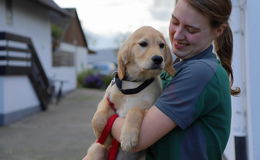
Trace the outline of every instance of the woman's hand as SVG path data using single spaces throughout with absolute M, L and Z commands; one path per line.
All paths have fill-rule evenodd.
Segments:
M 173 129 L 176 125 L 169 117 L 162 112 L 155 106 L 153 106 L 147 111 L 145 115 L 141 126 L 138 145 L 135 147 L 133 151 L 136 152 L 143 150 L 147 148 L 153 144 Z M 121 129 L 124 123 L 124 118 L 117 118 L 114 123 L 112 130 L 112 134 L 114 138 L 115 138 L 120 142 Z

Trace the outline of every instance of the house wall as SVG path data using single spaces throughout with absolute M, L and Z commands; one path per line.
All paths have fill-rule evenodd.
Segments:
M 0 84 L 1 88 L 0 93 L 0 125 L 7 124 L 20 119 L 31 114 L 39 111 L 40 110 L 40 106 L 39 101 L 37 97 L 27 76 L 9 76 L 7 77 L 0 77 Z M 19 85 L 17 85 L 17 82 L 19 82 Z
M 35 3 L 31 3 L 31 1 L 13 1 L 13 24 L 6 24 L 6 14 L 5 1 L 0 1 L 0 30 L 9 32 L 17 34 L 24 36 L 31 37 L 33 43 L 36 51 L 39 57 L 45 71 L 48 77 L 51 75 L 51 30 L 49 18 L 48 11 Z M 0 107 L 0 123 L 8 123 L 14 120 L 16 120 L 31 113 L 39 110 L 39 102 L 33 89 L 29 79 L 24 76 L 2 76 L 0 82 L 0 94 L 1 98 Z
M 3 105 L 8 107 L 4 108 L 4 113 L 9 113 L 14 112 L 18 110 L 24 109 L 32 107 L 39 106 L 38 98 L 37 98 L 35 93 L 29 80 L 27 76 L 7 76 L 8 80 L 5 80 L 4 83 L 4 94 L 5 92 L 4 98 L 5 100 Z M 19 81 L 19 86 L 16 85 L 17 81 Z M 26 92 L 26 96 L 22 96 L 25 94 Z M 22 86 L 22 90 L 21 88 Z M 32 91 L 33 89 L 33 93 Z
M 233 31 L 234 35 L 234 54 L 232 67 L 234 72 L 234 86 L 240 87 L 241 91 L 240 95 L 237 97 L 232 97 L 232 106 L 233 112 L 231 133 L 229 142 L 225 152 L 228 160 L 246 159 L 251 160 L 260 160 L 260 154 L 259 150 L 260 146 L 260 137 L 259 139 L 260 131 L 259 119 L 260 111 L 260 105 L 259 96 L 258 92 L 260 88 L 260 82 L 259 65 L 260 55 L 259 53 L 260 47 L 259 43 L 260 39 L 259 37 L 260 33 L 259 29 L 260 21 L 256 21 L 260 18 L 259 5 L 260 5 L 259 1 L 247 0 L 232 0 L 233 6 L 231 21 Z M 236 151 L 238 154 L 242 155 L 246 153 L 248 157 L 235 157 L 235 145 L 234 137 L 244 138 L 245 142 L 245 149 Z
M 255 0 L 246 0 L 245 15 L 246 24 L 245 33 L 245 47 L 246 75 L 247 79 L 246 83 L 247 115 L 247 129 L 248 133 L 247 137 L 248 141 L 248 152 L 249 160 L 260 160 L 260 137 L 259 139 L 260 131 L 259 119 L 260 111 L 260 102 L 259 98 L 260 82 L 259 59 L 260 61 L 260 44 L 259 46 L 260 38 L 260 32 L 259 28 L 260 24 L 260 12 L 259 10 L 260 2 Z
M 233 0 L 232 3 L 233 5 L 230 23 L 233 33 L 233 57 L 232 64 L 234 77 L 234 81 L 233 86 L 236 87 L 240 87 L 241 91 L 240 95 L 238 96 L 232 96 L 232 116 L 231 131 L 229 141 L 225 151 L 226 158 L 229 160 L 234 160 L 236 159 L 235 152 L 235 138 L 237 137 L 241 137 L 241 138 L 246 136 L 245 113 L 246 104 L 245 103 L 245 92 L 245 83 L 246 79 L 245 66 L 245 52 L 244 25 L 244 15 L 243 17 L 244 12 L 241 8 L 240 0 Z
M 0 23 L 1 29 L 3 25 L 4 27 L 5 21 L 5 10 L 4 6 L 5 4 L 3 0 L 1 0 L 0 3 Z
M 13 24 L 11 25 L 6 24 L 5 21 L 5 8 L 3 9 L 4 13 L 0 15 L 4 22 L 1 26 L 1 30 L 10 32 L 29 37 L 31 38 L 37 53 L 45 70 L 47 74 L 50 74 L 49 71 L 51 68 L 51 30 L 48 12 L 49 11 L 39 6 L 34 3 L 30 3 L 30 1 L 19 1 L 15 0 L 17 1 L 13 1 Z
M 61 43 L 59 49 L 57 50 L 61 51 L 68 52 L 74 55 L 74 57 L 75 63 L 74 61 L 74 66 L 68 67 L 53 67 L 52 70 L 52 74 L 51 79 L 55 80 L 55 87 L 56 91 L 59 89 L 60 81 L 64 81 L 65 82 L 62 89 L 64 92 L 68 92 L 75 89 L 77 84 L 76 79 L 77 73 L 78 73 L 86 68 L 87 52 L 86 48 L 85 48 L 78 46 L 73 45 L 66 43 Z
M 3 108 L 4 104 L 4 88 L 3 90 L 4 82 L 4 78 L 2 77 L 0 77 L 0 88 L 1 86 L 0 91 L 0 114 L 4 113 L 4 106 Z
M 2 95 L 2 101 L 3 99 L 2 106 L 0 112 L 0 125 L 9 123 L 20 119 L 31 114 L 39 111 L 40 109 L 40 105 L 35 93 L 29 81 L 27 76 L 7 76 L 9 77 L 5 78 L 2 90 L 3 95 L 0 94 L 1 97 Z M 19 81 L 19 88 L 17 88 L 17 81 Z M 25 95 L 26 92 L 26 97 Z
M 75 65 L 77 73 L 81 72 L 87 68 L 87 60 L 89 56 L 87 49 L 79 46 L 78 47 L 77 45 L 76 50 Z
M 75 89 L 76 87 L 76 72 L 74 67 L 56 67 L 51 71 L 53 71 L 53 75 L 52 79 L 54 80 L 55 88 L 55 92 L 57 93 L 60 88 L 61 81 L 63 81 L 62 92 L 64 93 L 69 92 Z

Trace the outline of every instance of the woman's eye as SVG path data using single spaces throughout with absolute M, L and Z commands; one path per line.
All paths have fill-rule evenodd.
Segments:
M 175 20 L 173 20 L 170 22 L 174 25 L 179 25 L 179 22 Z
M 198 33 L 199 31 L 197 29 L 193 28 L 189 28 L 191 27 L 187 28 L 187 31 L 192 34 Z
M 165 47 L 165 44 L 164 43 L 160 43 L 159 46 L 161 49 Z
M 145 41 L 143 41 L 138 44 L 142 47 L 147 47 L 148 45 L 149 44 Z

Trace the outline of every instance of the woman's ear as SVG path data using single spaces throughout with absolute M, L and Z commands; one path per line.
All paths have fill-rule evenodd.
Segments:
M 225 24 L 221 24 L 218 28 L 215 29 L 216 37 L 217 37 L 221 36 L 226 29 L 228 25 L 229 24 L 223 23 Z
M 168 45 L 166 43 L 165 47 L 166 45 L 165 50 L 165 65 L 164 69 L 169 75 L 173 76 L 175 73 L 176 72 L 174 68 L 173 67 L 173 60 L 171 52 Z

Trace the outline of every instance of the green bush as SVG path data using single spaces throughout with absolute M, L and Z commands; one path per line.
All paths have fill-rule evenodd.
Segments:
M 113 78 L 113 75 L 103 75 L 102 78 L 102 80 L 104 84 L 104 88 L 108 88 L 107 87 L 110 83 Z
M 56 25 L 52 24 L 51 27 L 51 34 L 53 39 L 58 40 L 60 39 L 64 32 L 65 31 Z
M 77 87 L 80 88 L 84 88 L 84 80 L 86 76 L 90 75 L 95 74 L 96 71 L 94 70 L 85 70 L 81 72 L 77 75 Z
M 113 77 L 112 75 L 104 75 L 100 74 L 95 70 L 86 70 L 78 74 L 77 79 L 77 87 L 80 88 L 92 88 L 105 89 L 110 83 Z

